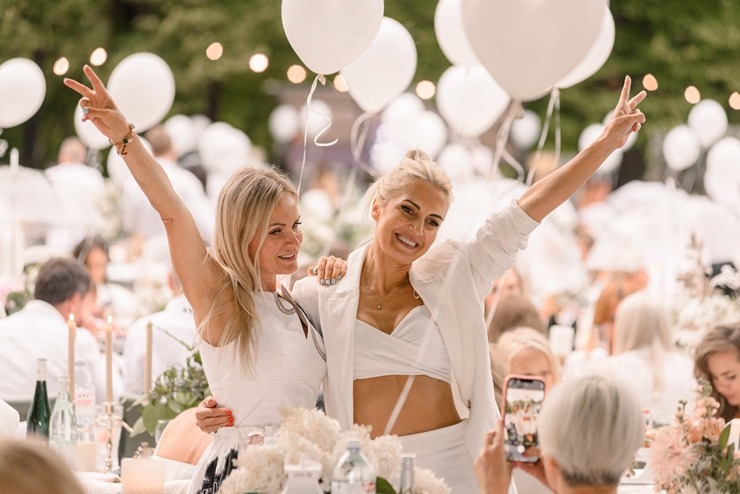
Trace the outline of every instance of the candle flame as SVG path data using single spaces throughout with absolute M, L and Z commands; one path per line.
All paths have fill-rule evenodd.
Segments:
M 112 316 L 109 315 L 106 320 L 107 324 L 110 325 L 112 324 Z

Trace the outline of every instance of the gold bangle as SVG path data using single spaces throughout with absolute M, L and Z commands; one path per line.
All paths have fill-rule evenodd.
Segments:
M 127 154 L 126 147 L 133 139 L 135 126 L 131 123 L 129 123 L 129 131 L 122 141 L 121 144 L 117 144 L 110 140 L 111 144 L 115 146 L 118 155 L 123 156 Z

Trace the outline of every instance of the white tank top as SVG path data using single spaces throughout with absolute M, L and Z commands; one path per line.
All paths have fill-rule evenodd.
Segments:
M 411 310 L 389 335 L 358 319 L 356 322 L 354 340 L 354 379 L 363 379 L 391 375 L 423 375 L 451 383 L 451 363 L 441 333 L 426 306 L 422 305 Z
M 273 292 L 255 293 L 254 301 L 261 320 L 255 325 L 251 347 L 249 368 L 243 365 L 243 355 L 238 354 L 238 346 L 235 341 L 219 347 L 213 347 L 201 339 L 200 350 L 204 367 L 211 391 L 220 406 L 230 408 L 234 414 L 236 426 L 257 426 L 280 425 L 280 408 L 292 407 L 315 408 L 320 386 L 326 372 L 326 365 L 316 348 L 311 332 L 316 330 L 309 328 L 308 338 L 304 334 L 300 319 L 296 313 L 286 314 L 278 306 Z M 282 307 L 288 312 L 293 308 L 289 302 L 281 298 Z

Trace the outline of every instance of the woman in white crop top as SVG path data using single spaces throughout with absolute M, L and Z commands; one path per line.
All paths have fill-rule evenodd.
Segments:
M 174 268 L 192 308 L 201 339 L 200 348 L 208 381 L 215 398 L 233 411 L 226 423 L 234 426 L 219 431 L 199 462 L 190 492 L 214 493 L 231 469 L 230 458 L 237 453 L 242 434 L 256 428 L 279 425 L 279 409 L 287 407 L 314 407 L 326 370 L 324 361 L 315 343 L 315 330 L 289 300 L 281 296 L 276 276 L 292 274 L 297 268 L 297 256 L 302 240 L 296 190 L 288 178 L 273 169 L 243 168 L 234 174 L 219 194 L 213 243 L 209 252 L 201 238 L 192 215 L 174 190 L 160 164 L 147 151 L 94 72 L 87 65 L 84 70 L 93 88 L 65 78 L 65 84 L 82 95 L 83 120 L 91 120 L 111 141 L 123 157 L 133 176 L 164 222 Z M 317 270 L 320 279 L 336 279 L 345 269 L 345 262 L 330 258 L 320 260 Z
M 310 279 L 297 282 L 293 294 L 315 324 L 322 325 L 327 357 L 327 379 L 324 384 L 327 414 L 337 419 L 345 429 L 356 423 L 372 426 L 372 435 L 388 433 L 400 435 L 405 452 L 417 453 L 417 465 L 430 468 L 447 481 L 454 494 L 478 493 L 472 462 L 481 450 L 484 434 L 495 427 L 498 413 L 494 398 L 486 331 L 483 316 L 483 301 L 493 282 L 511 266 L 518 251 L 526 246 L 528 235 L 547 214 L 573 194 L 614 150 L 622 146 L 631 132 L 638 130 L 645 117 L 635 107 L 645 96 L 644 91 L 629 100 L 630 81 L 627 77 L 617 108 L 601 136 L 570 162 L 533 185 L 514 204 L 491 215 L 472 242 L 449 241 L 432 247 L 453 195 L 448 176 L 421 151 L 410 151 L 397 168 L 378 180 L 367 193 L 376 227 L 373 240 L 350 254 L 346 279 L 327 290 L 320 290 Z M 371 349 L 363 345 L 379 345 Z

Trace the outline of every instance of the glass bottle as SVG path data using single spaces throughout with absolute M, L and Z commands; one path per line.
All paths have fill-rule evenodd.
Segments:
M 415 483 L 414 467 L 415 455 L 413 454 L 401 454 L 401 466 L 400 485 L 398 494 L 411 494 L 413 488 Z
M 333 471 L 331 491 L 332 494 L 376 494 L 376 475 L 374 470 L 365 457 L 361 452 L 361 442 L 355 438 L 348 441 L 346 452 L 341 456 Z
M 75 380 L 74 399 L 75 415 L 77 423 L 77 469 L 81 471 L 94 471 L 96 467 L 97 445 L 95 438 L 95 425 L 97 417 L 96 406 L 96 388 L 92 377 L 84 361 L 75 360 Z
M 29 409 L 27 417 L 27 434 L 45 437 L 48 441 L 49 433 L 49 426 L 51 413 L 47 391 L 47 386 L 46 382 L 47 376 L 47 359 L 38 359 L 37 364 L 37 376 L 33 400 Z
M 284 464 L 284 471 L 287 476 L 286 486 L 280 494 L 324 494 L 319 485 L 319 479 L 321 474 L 322 468 L 321 464 L 316 462 L 302 462 L 301 464 L 295 465 Z
M 71 468 L 75 468 L 77 435 L 77 427 L 74 406 L 70 399 L 68 391 L 69 387 L 69 378 L 63 375 L 60 379 L 59 394 L 56 400 L 52 411 L 49 429 L 49 441 L 50 447 L 55 448 L 68 464 Z

